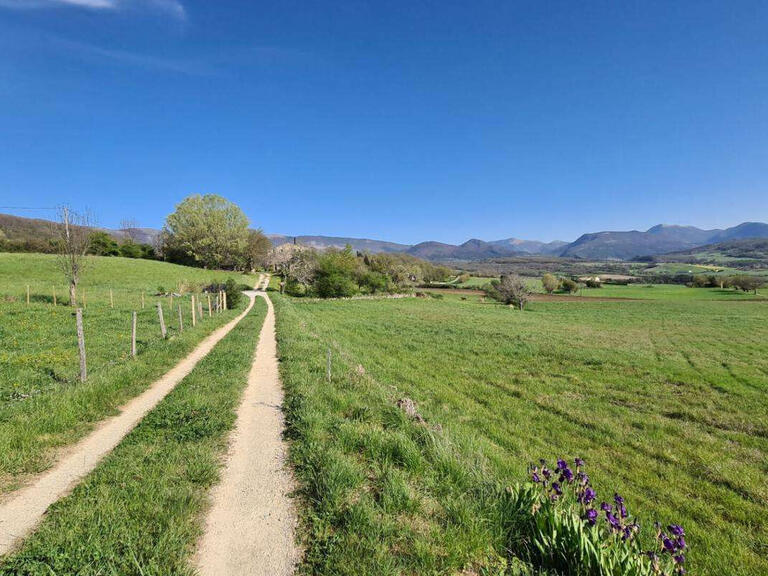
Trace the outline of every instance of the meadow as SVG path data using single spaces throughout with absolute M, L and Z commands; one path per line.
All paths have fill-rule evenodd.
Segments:
M 645 300 L 677 301 L 681 302 L 692 301 L 755 301 L 768 300 L 768 288 L 759 289 L 757 295 L 750 292 L 745 292 L 728 288 L 724 289 L 714 288 L 690 288 L 684 285 L 674 284 L 639 284 L 619 285 L 603 284 L 602 288 L 582 288 L 577 295 L 588 297 L 619 298 Z
M 473 298 L 348 301 L 303 301 L 274 294 L 291 455 L 300 484 L 302 523 L 306 547 L 305 574 L 545 574 L 519 560 L 521 549 L 505 518 L 504 487 L 527 480 L 527 466 L 541 458 L 584 458 L 600 499 L 611 500 L 615 490 L 623 495 L 642 526 L 641 539 L 649 547 L 654 537 L 653 521 L 683 524 L 689 545 L 688 569 L 695 574 L 755 576 L 768 573 L 768 362 L 768 301 L 681 287 L 614 287 L 594 291 L 596 295 L 653 293 L 652 298 L 612 301 L 532 302 L 524 313 Z M 397 404 L 408 397 L 423 420 L 410 418 Z M 332 379 L 326 380 L 327 351 L 331 350 Z
M 79 299 L 85 294 L 84 327 L 89 376 L 85 384 L 78 381 L 78 357 L 75 321 L 62 275 L 58 272 L 54 256 L 30 254 L 0 254 L 0 493 L 17 488 L 27 477 L 51 466 L 58 449 L 82 437 L 99 421 L 115 412 L 118 406 L 142 391 L 194 348 L 205 336 L 237 315 L 246 303 L 242 302 L 234 309 L 208 317 L 206 301 L 204 317 L 192 328 L 190 293 L 197 292 L 207 283 L 232 277 L 251 286 L 255 279 L 235 274 L 197 269 L 151 261 L 91 257 L 82 279 Z M 137 359 L 130 359 L 131 311 L 138 311 Z M 169 336 L 166 341 L 161 338 L 156 306 L 157 301 L 163 306 Z M 182 296 L 174 299 L 173 311 L 169 297 L 154 295 L 177 290 Z M 178 304 L 182 307 L 184 331 L 180 333 Z M 30 287 L 30 305 L 26 303 L 26 285 Z M 53 287 L 57 288 L 57 306 L 53 305 Z

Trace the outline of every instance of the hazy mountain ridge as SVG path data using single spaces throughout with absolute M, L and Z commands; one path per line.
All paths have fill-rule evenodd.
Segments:
M 315 235 L 294 236 L 279 234 L 266 234 L 275 245 L 295 242 L 320 249 L 350 245 L 354 250 L 375 253 L 406 253 L 424 259 L 438 261 L 475 261 L 502 257 L 542 255 L 589 260 L 627 260 L 682 252 L 700 247 L 747 238 L 768 238 L 768 223 L 745 222 L 731 228 L 706 230 L 691 226 L 657 225 L 645 231 L 606 231 L 584 234 L 571 243 L 561 241 L 545 242 L 512 238 L 490 241 L 471 239 L 459 245 L 430 241 L 411 245 L 372 239 Z M 49 239 L 52 233 L 51 221 L 0 214 L 0 240 Z M 132 235 L 137 242 L 154 244 L 161 230 L 150 228 L 136 228 L 128 230 L 97 229 L 108 232 L 120 241 Z
M 734 239 L 747 238 L 761 238 L 768 237 L 768 224 L 755 222 L 746 222 L 727 229 L 703 230 L 692 226 L 658 225 L 644 231 L 610 231 L 585 234 L 563 249 L 559 255 L 563 257 L 602 260 L 630 260 L 635 258 L 688 250 L 696 247 Z

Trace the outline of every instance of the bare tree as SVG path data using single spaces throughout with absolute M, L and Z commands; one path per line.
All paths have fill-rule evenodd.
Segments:
M 487 290 L 489 296 L 503 303 L 513 305 L 523 310 L 526 303 L 529 301 L 531 292 L 524 280 L 517 276 L 509 275 L 503 275 L 499 281 L 493 281 Z
M 76 289 L 86 263 L 85 256 L 90 244 L 91 220 L 87 214 L 79 214 L 73 211 L 67 206 L 63 206 L 58 209 L 58 221 L 53 230 L 58 257 L 57 259 L 58 265 L 68 281 L 71 306 L 76 306 Z
M 120 225 L 120 230 L 125 233 L 132 243 L 139 243 L 140 238 L 139 229 L 139 225 L 137 220 L 133 218 L 126 218 L 121 220 Z

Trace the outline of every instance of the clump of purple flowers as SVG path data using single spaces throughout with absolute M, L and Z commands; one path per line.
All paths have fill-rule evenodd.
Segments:
M 594 528 L 612 540 L 624 542 L 632 545 L 640 556 L 645 555 L 650 559 L 652 573 L 660 576 L 669 575 L 682 575 L 686 573 L 684 568 L 686 544 L 684 528 L 676 524 L 668 525 L 666 531 L 656 522 L 658 550 L 645 553 L 641 553 L 636 537 L 640 530 L 640 526 L 630 515 L 623 497 L 615 492 L 611 501 L 602 501 L 598 504 L 597 495 L 585 470 L 584 460 L 575 457 L 573 467 L 563 459 L 558 459 L 554 467 L 550 468 L 544 459 L 539 460 L 538 465 L 531 465 L 529 469 L 532 482 L 540 489 L 544 496 L 554 503 L 572 497 L 577 502 L 580 516 L 587 525 Z
M 530 467 L 532 481 L 540 486 L 552 501 L 562 498 L 564 486 L 572 493 L 581 506 L 582 517 L 592 526 L 596 525 L 600 514 L 596 508 L 596 492 L 591 485 L 589 477 L 584 470 L 584 461 L 580 458 L 575 458 L 573 468 L 563 459 L 558 459 L 554 470 L 550 470 L 545 460 L 541 459 L 538 464 Z M 599 507 L 604 514 L 604 519 L 612 533 L 621 534 L 623 540 L 632 539 L 640 527 L 634 522 L 629 520 L 629 515 L 623 498 L 616 493 L 613 498 L 614 504 L 602 502 Z
M 686 547 L 685 532 L 682 526 L 677 524 L 670 524 L 665 532 L 659 522 L 655 523 L 657 540 L 662 555 L 666 555 L 672 559 L 675 574 L 681 575 L 687 573 L 684 567 L 685 561 L 685 553 Z M 662 574 L 660 567 L 660 557 L 657 552 L 653 551 L 648 553 L 650 559 L 656 574 Z

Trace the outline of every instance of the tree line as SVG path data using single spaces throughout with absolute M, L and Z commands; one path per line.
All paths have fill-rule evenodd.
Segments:
M 285 244 L 272 250 L 269 255 L 267 265 L 281 276 L 281 291 L 296 296 L 313 296 L 322 298 L 347 297 L 362 294 L 400 293 L 424 283 L 445 282 L 453 275 L 453 271 L 445 266 L 436 265 L 406 254 L 373 254 L 354 251 L 349 245 L 342 249 L 331 248 L 321 252 L 309 247 L 293 244 Z

